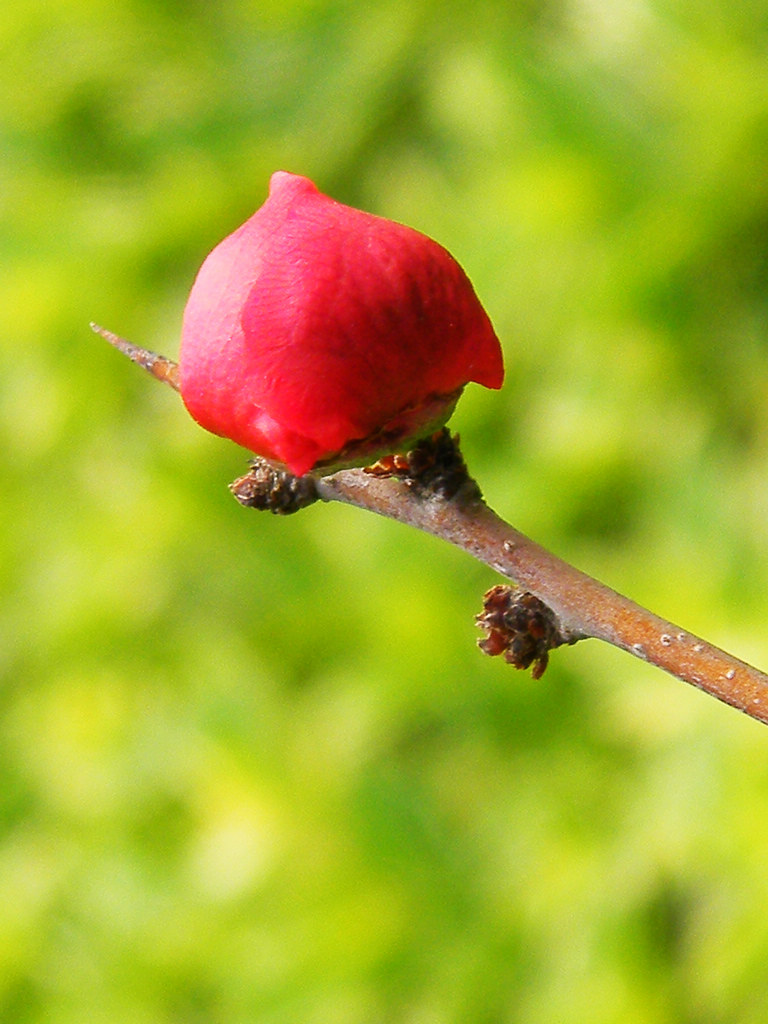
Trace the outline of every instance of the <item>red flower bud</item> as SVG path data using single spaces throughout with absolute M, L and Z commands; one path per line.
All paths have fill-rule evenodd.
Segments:
M 463 387 L 469 380 L 498 389 L 504 376 L 499 341 L 464 272 L 446 250 L 414 229 L 347 207 L 321 194 L 308 179 L 283 172 L 273 174 L 266 204 L 208 255 L 194 284 L 185 310 L 179 368 L 180 393 L 189 412 L 202 426 L 302 475 L 312 469 L 370 462 L 438 429 L 448 418 Z

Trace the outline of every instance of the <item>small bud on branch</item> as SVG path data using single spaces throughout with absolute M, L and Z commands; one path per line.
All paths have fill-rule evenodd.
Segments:
M 566 637 L 560 630 L 556 616 L 541 600 L 530 593 L 511 586 L 495 585 L 483 596 L 484 611 L 476 617 L 477 624 L 486 631 L 486 637 L 478 641 L 478 645 L 485 654 L 492 656 L 504 655 L 505 660 L 516 668 L 525 669 L 533 665 L 532 678 L 540 679 L 548 665 L 549 651 L 566 643 L 575 643 L 580 637 Z

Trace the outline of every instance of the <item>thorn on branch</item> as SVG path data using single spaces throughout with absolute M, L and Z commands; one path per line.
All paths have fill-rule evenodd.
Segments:
M 279 515 L 289 515 L 318 501 L 315 479 L 310 475 L 298 477 L 286 471 L 278 469 L 262 458 L 257 458 L 252 461 L 250 471 L 229 485 L 234 496 L 241 505 Z
M 384 478 L 394 477 L 401 480 L 422 498 L 437 496 L 449 500 L 460 494 L 464 501 L 480 501 L 482 497 L 481 491 L 474 479 L 470 476 L 459 447 L 459 435 L 452 435 L 445 427 L 433 435 L 420 441 L 408 453 L 388 455 L 378 460 L 374 465 L 366 467 L 364 472 L 375 477 Z
M 486 631 L 487 636 L 477 642 L 482 651 L 490 656 L 504 655 L 506 661 L 519 669 L 526 669 L 532 666 L 532 678 L 538 681 L 547 668 L 550 650 L 562 645 L 575 643 L 578 637 L 569 637 L 562 632 L 554 612 L 539 599 L 532 594 L 511 586 L 500 584 L 487 591 L 483 600 L 484 611 L 475 617 L 478 626 Z

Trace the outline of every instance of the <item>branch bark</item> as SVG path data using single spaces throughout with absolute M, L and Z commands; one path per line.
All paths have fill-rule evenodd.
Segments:
M 674 675 L 761 722 L 768 724 L 768 675 L 725 652 L 705 640 L 656 615 L 560 559 L 502 520 L 476 495 L 459 493 L 449 500 L 437 494 L 426 497 L 414 492 L 407 484 L 395 479 L 379 479 L 360 470 L 348 470 L 317 480 L 317 494 L 323 501 L 336 501 L 361 508 L 425 531 L 457 546 L 540 599 L 556 614 L 562 634 L 577 639 L 598 638 Z
M 649 611 L 552 554 L 501 519 L 483 501 L 478 485 L 468 474 L 455 439 L 445 429 L 404 455 L 394 455 L 365 470 L 345 470 L 326 477 L 294 477 L 257 457 L 249 473 L 230 486 L 241 505 L 282 514 L 293 512 L 320 499 L 353 505 L 431 533 L 471 554 L 542 602 L 555 617 L 554 645 L 592 638 L 603 640 L 693 685 L 759 721 L 768 724 L 768 675 Z M 131 343 L 94 323 L 91 328 L 156 378 L 179 390 L 178 364 Z M 544 670 L 547 646 L 535 654 L 535 672 Z M 538 625 L 532 639 L 539 639 L 544 626 Z

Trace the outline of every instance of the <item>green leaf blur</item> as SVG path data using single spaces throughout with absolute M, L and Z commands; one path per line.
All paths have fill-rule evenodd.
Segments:
M 5 1024 L 582 1024 L 762 1024 L 768 1016 L 768 730 L 688 687 L 595 641 L 557 652 L 540 683 L 478 652 L 473 619 L 494 574 L 434 539 L 342 506 L 317 506 L 285 521 L 240 509 L 226 490 L 247 454 L 197 428 L 172 392 L 154 383 L 87 330 L 92 318 L 136 342 L 174 357 L 185 297 L 204 254 L 262 203 L 272 170 L 302 172 L 335 198 L 416 226 L 444 243 L 467 269 L 504 342 L 509 377 L 501 394 L 470 387 L 452 421 L 490 504 L 525 532 L 619 589 L 746 659 L 768 667 L 768 4 L 759 0 L 520 0 L 477 3 L 325 0 L 158 0 L 15 0 L 0 11 L 0 517 L 0 1020 Z

